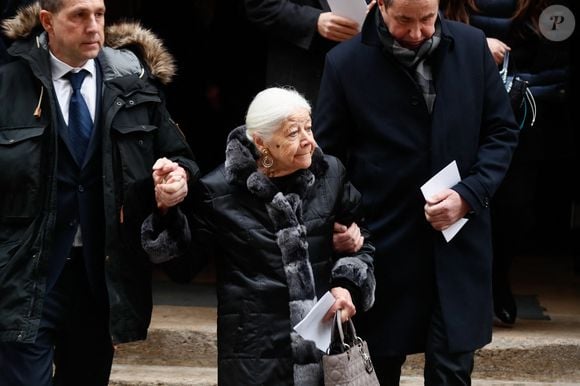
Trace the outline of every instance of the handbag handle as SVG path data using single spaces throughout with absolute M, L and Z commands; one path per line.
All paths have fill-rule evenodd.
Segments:
M 358 337 L 355 329 L 354 324 L 350 318 L 345 322 L 348 325 L 349 331 L 352 337 L 352 344 L 354 348 L 356 346 L 360 352 L 363 363 L 364 363 L 365 369 L 369 374 L 373 372 L 374 368 L 370 357 L 366 351 L 364 347 L 362 338 Z M 341 317 L 341 309 L 337 309 L 335 313 L 333 323 L 338 329 L 339 334 L 343 350 L 348 353 L 351 348 L 349 344 L 345 342 L 345 336 L 343 330 L 343 325 Z
M 337 327 L 342 346 L 346 351 L 351 347 L 345 340 L 345 335 L 343 329 L 343 325 L 341 315 L 342 309 L 337 309 L 334 316 L 334 325 Z M 352 338 L 351 344 L 356 344 L 361 339 L 357 336 L 354 324 L 350 318 L 345 322 L 349 328 L 349 332 Z
M 503 83 L 505 84 L 507 82 L 507 78 L 509 65 L 509 58 L 510 52 L 508 51 L 506 51 L 504 55 L 502 68 L 500 71 L 501 78 Z

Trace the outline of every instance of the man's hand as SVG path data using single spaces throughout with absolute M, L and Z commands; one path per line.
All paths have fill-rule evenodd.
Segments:
M 466 201 L 454 190 L 450 189 L 446 189 L 440 193 L 433 196 L 426 200 L 426 204 L 424 207 L 425 216 L 427 220 L 432 226 L 435 229 L 439 231 L 447 229 L 451 225 L 463 217 L 469 212 L 470 208 Z
M 333 248 L 335 252 L 340 253 L 354 253 L 358 251 L 362 246 L 364 242 L 364 238 L 361 234 L 360 229 L 357 224 L 353 222 L 348 228 L 345 225 L 335 222 L 333 232 Z
M 331 12 L 326 12 L 319 15 L 317 27 L 320 35 L 325 38 L 333 41 L 340 42 L 347 40 L 359 33 L 359 28 L 358 23 L 351 19 L 339 16 Z
M 169 208 L 176 205 L 184 200 L 188 192 L 187 177 L 187 172 L 178 164 L 169 160 L 165 157 L 157 160 L 153 166 L 153 171 L 152 175 L 154 183 L 155 195 L 157 206 L 162 213 L 166 213 Z

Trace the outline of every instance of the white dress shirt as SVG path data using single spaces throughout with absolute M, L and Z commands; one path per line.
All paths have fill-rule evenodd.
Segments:
M 94 59 L 90 59 L 83 67 L 77 68 L 72 67 L 55 57 L 51 51 L 50 55 L 52 74 L 52 79 L 56 94 L 62 114 L 66 124 L 68 125 L 69 109 L 70 99 L 73 91 L 71 86 L 69 80 L 63 77 L 70 71 L 77 72 L 84 68 L 88 72 L 81 87 L 81 93 L 87 105 L 93 121 L 95 120 L 96 100 L 97 85 L 96 84 L 96 67 Z
M 97 90 L 96 79 L 96 67 L 94 59 L 88 60 L 83 67 L 79 68 L 72 67 L 58 59 L 50 52 L 52 79 L 57 99 L 65 122 L 68 126 L 69 116 L 69 105 L 73 90 L 68 79 L 63 77 L 70 71 L 77 72 L 83 69 L 89 71 L 84 79 L 81 88 L 81 93 L 86 103 L 94 123 L 95 119 L 96 103 L 96 94 Z M 82 236 L 80 224 L 79 223 L 73 243 L 73 247 L 82 247 Z

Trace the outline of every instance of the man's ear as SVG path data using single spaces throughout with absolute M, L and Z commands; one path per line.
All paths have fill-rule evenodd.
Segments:
M 52 13 L 46 10 L 41 10 L 39 15 L 39 19 L 45 31 L 49 32 L 50 34 L 53 30 L 53 22 L 52 17 L 53 17 Z

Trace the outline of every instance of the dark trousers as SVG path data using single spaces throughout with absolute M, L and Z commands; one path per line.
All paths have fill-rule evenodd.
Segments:
M 439 304 L 437 304 L 432 315 L 428 333 L 425 356 L 425 360 L 424 377 L 426 386 L 462 386 L 471 385 L 471 375 L 474 363 L 474 352 L 449 352 L 444 322 Z M 398 386 L 400 382 L 401 368 L 407 356 L 402 355 L 400 356 L 384 356 L 372 357 L 373 363 L 381 386 Z
M 113 355 L 113 348 L 108 329 L 108 318 L 106 302 L 97 300 L 89 287 L 81 254 L 74 248 L 70 259 L 66 262 L 62 272 L 54 287 L 45 297 L 38 335 L 34 343 L 28 344 L 13 342 L 0 344 L 0 386 L 79 386 L 104 386 L 108 384 Z

